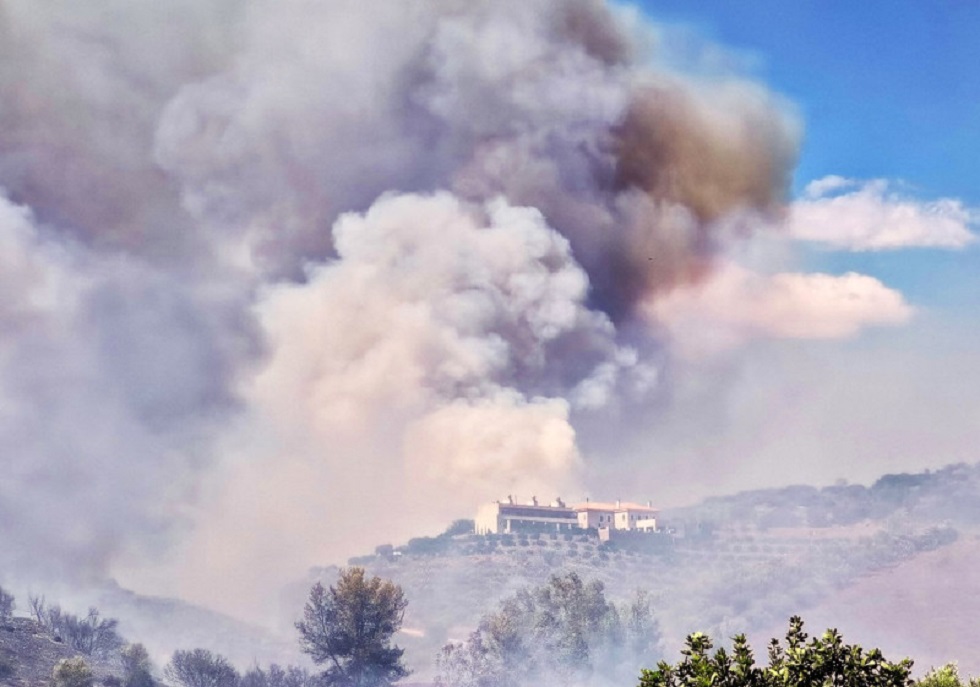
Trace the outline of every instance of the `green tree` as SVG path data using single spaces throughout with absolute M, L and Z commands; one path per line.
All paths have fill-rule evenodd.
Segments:
M 53 680 L 55 687 L 92 687 L 94 683 L 94 674 L 86 661 L 80 655 L 72 658 L 63 659 L 56 664 L 53 670 Z
M 720 648 L 712 655 L 713 643 L 704 633 L 694 633 L 687 638 L 682 660 L 673 666 L 661 661 L 656 670 L 643 670 L 639 687 L 908 687 L 914 683 L 910 676 L 912 662 L 908 659 L 893 663 L 885 660 L 878 648 L 866 652 L 859 646 L 845 644 L 837 630 L 827 630 L 822 636 L 808 639 L 800 617 L 792 617 L 784 649 L 775 638 L 769 646 L 769 664 L 766 668 L 756 665 L 753 654 L 744 635 L 735 636 L 731 654 Z
M 400 586 L 377 577 L 367 578 L 363 568 L 354 567 L 342 570 L 336 585 L 328 589 L 319 583 L 314 585 L 304 609 L 303 619 L 296 623 L 300 636 L 301 647 L 317 665 L 326 666 L 320 677 L 328 687 L 383 687 L 410 674 L 402 662 L 403 649 L 391 645 L 391 637 L 400 629 L 407 604 Z

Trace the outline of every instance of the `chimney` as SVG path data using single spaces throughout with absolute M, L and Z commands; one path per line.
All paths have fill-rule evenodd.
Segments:
M 513 495 L 508 495 L 507 498 L 507 503 L 510 504 L 514 504 L 514 499 Z
M 646 504 L 648 508 L 652 508 L 652 501 L 648 500 Z
M 538 501 L 536 497 L 537 496 L 532 496 L 531 499 L 530 505 L 536 506 L 538 505 Z
M 616 502 L 616 508 L 619 509 L 621 508 L 621 503 L 620 499 L 617 499 Z

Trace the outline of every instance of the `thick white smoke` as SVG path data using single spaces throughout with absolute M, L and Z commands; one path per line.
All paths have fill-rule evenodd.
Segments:
M 240 611 L 257 609 L 262 591 L 305 567 L 433 528 L 508 490 L 545 497 L 583 490 L 581 475 L 602 473 L 609 438 L 639 429 L 664 393 L 662 364 L 670 357 L 656 305 L 665 294 L 704 284 L 724 248 L 781 216 L 798 137 L 796 123 L 777 97 L 737 77 L 691 80 L 657 67 L 648 30 L 634 13 L 598 0 L 233 0 L 169 3 L 0 0 L 0 246 L 0 322 L 0 449 L 2 453 L 0 561 L 11 569 L 49 569 L 95 576 L 123 569 L 132 581 L 151 579 L 145 549 L 182 552 L 164 589 Z

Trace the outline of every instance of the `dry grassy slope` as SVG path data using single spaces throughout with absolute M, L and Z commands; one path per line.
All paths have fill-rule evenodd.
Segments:
M 980 533 L 964 533 L 957 542 L 938 550 L 924 553 L 898 565 L 878 571 L 831 595 L 811 608 L 800 609 L 811 635 L 832 626 L 838 628 L 848 642 L 880 647 L 888 658 L 913 657 L 918 674 L 949 661 L 958 661 L 961 672 L 980 677 Z M 756 646 L 762 648 L 766 637 L 781 636 L 786 627 L 775 626 L 755 636 Z
M 55 665 L 59 660 L 72 657 L 78 654 L 53 638 L 45 632 L 32 620 L 25 618 L 15 618 L 10 622 L 0 626 L 0 654 L 3 658 L 11 660 L 15 667 L 15 673 L 10 677 L 0 681 L 0 685 L 15 687 L 30 687 L 48 685 Z M 109 675 L 118 675 L 118 667 L 106 662 L 98 662 L 86 657 L 98 680 Z

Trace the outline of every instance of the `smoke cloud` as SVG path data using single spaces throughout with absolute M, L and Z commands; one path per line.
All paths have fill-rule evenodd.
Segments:
M 738 337 L 761 328 L 776 336 L 848 336 L 869 322 L 902 322 L 911 311 L 900 295 L 869 277 L 789 274 L 755 278 L 728 268 L 731 249 L 783 219 L 800 126 L 781 98 L 735 75 L 688 76 L 661 66 L 652 33 L 635 12 L 597 0 L 221 1 L 158 4 L 117 0 L 92 8 L 65 1 L 0 0 L 0 319 L 0 446 L 6 458 L 0 488 L 0 563 L 27 576 L 40 569 L 93 578 L 109 573 L 241 613 L 266 610 L 261 593 L 311 564 L 337 560 L 374 544 L 427 532 L 501 494 L 573 495 L 615 461 L 615 435 L 635 436 L 670 398 L 671 360 L 689 344 L 675 334 L 681 312 L 706 312 Z M 712 279 L 728 274 L 737 287 L 729 292 Z M 180 553 L 167 568 L 153 554 Z

